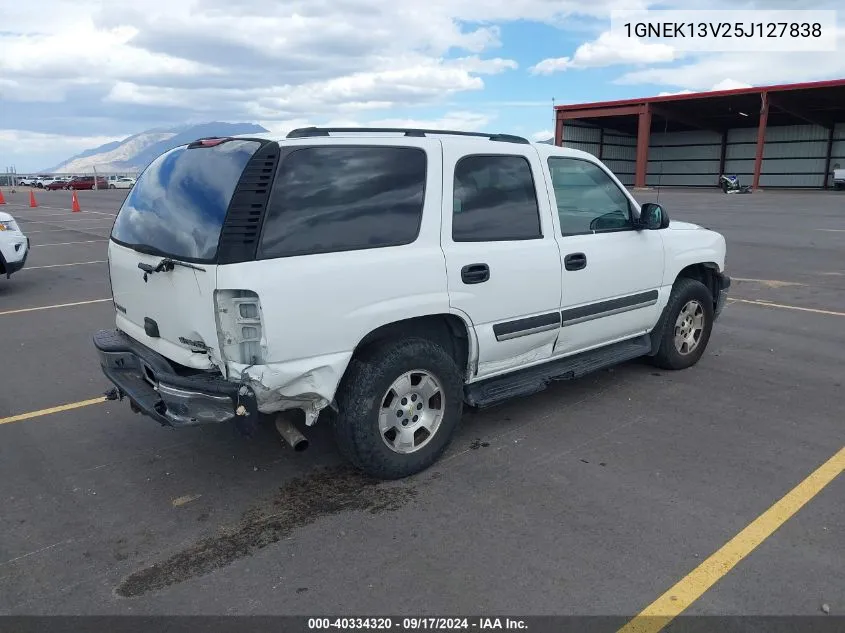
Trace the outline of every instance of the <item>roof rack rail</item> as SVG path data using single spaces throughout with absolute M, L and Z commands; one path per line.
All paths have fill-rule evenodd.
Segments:
M 320 137 L 329 136 L 331 132 L 342 133 L 380 133 L 384 132 L 401 133 L 409 137 L 424 137 L 428 135 L 451 135 L 486 138 L 492 141 L 506 142 L 522 144 L 530 144 L 527 139 L 516 135 L 448 130 L 405 128 L 375 127 L 306 127 L 292 130 L 287 135 L 288 139 L 299 138 Z

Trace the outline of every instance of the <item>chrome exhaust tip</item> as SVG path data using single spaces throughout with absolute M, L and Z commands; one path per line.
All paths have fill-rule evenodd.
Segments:
M 297 429 L 295 425 L 283 412 L 277 415 L 275 422 L 276 429 L 284 441 L 296 452 L 301 452 L 307 449 L 309 445 L 308 439 Z

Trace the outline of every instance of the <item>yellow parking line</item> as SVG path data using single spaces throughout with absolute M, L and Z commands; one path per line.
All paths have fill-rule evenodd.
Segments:
M 30 412 L 16 415 L 10 417 L 0 418 L 0 425 L 17 422 L 46 415 L 75 409 L 101 403 L 106 401 L 106 397 L 101 397 L 92 399 L 71 403 L 45 409 Z
M 44 310 L 48 309 L 68 307 L 82 305 L 104 302 L 108 301 L 112 301 L 112 297 L 108 298 L 60 304 L 27 308 L 4 311 L 0 312 L 0 316 L 27 312 Z
M 808 312 L 828 315 L 845 317 L 845 312 L 841 312 L 819 309 L 796 306 L 791 305 L 779 304 L 761 300 L 750 300 L 738 298 L 733 298 L 733 301 L 743 303 L 757 305 Z
M 756 548 L 839 475 L 845 468 L 845 446 L 722 547 L 620 629 L 618 633 L 656 633 L 686 609 Z

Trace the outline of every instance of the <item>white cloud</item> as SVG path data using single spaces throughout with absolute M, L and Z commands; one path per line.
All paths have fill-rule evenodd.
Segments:
M 62 157 L 66 158 L 82 151 L 126 138 L 128 134 L 116 136 L 94 135 L 90 136 L 82 135 L 49 134 L 17 129 L 0 129 L 0 145 L 3 149 L 4 165 L 16 165 L 18 173 L 25 173 L 30 170 L 42 169 L 56 164 Z
M 845 56 L 838 53 L 807 53 L 783 52 L 779 53 L 714 54 L 698 56 L 688 63 L 679 66 L 650 68 L 628 72 L 617 81 L 622 84 L 644 84 L 667 85 L 694 91 L 737 88 L 752 85 L 762 86 L 783 83 L 804 82 L 845 76 Z M 845 28 L 840 27 L 837 38 L 838 50 L 845 50 Z M 730 79 L 725 78 L 726 73 L 730 73 Z
M 0 89 L 3 99 L 22 102 L 63 100 L 78 85 L 114 104 L 183 109 L 198 113 L 223 111 L 213 100 L 219 96 L 229 105 L 241 104 L 230 115 L 305 113 L 321 98 L 330 103 L 349 102 L 349 109 L 386 109 L 410 99 L 442 99 L 461 92 L 482 90 L 484 76 L 518 69 L 515 60 L 484 54 L 500 46 L 500 27 L 490 21 L 530 16 L 550 20 L 561 13 L 560 6 L 547 0 L 497 1 L 488 6 L 477 0 L 459 0 L 456 6 L 445 0 L 410 0 L 385 4 L 380 0 L 292 0 L 282 3 L 271 0 L 147 0 L 143 2 L 82 0 L 73 6 L 64 0 L 41 1 L 37 19 L 17 5 L 5 11 L 0 38 Z M 243 108 L 244 97 L 257 100 L 255 108 Z
M 615 32 L 605 31 L 595 41 L 587 42 L 579 46 L 571 57 L 548 58 L 541 61 L 530 69 L 531 74 L 546 75 L 570 69 L 579 69 L 624 64 L 646 64 L 673 61 L 678 53 L 670 46 L 665 44 L 644 42 L 640 40 L 630 40 Z
M 683 6 L 682 0 L 482 0 L 210 0 L 39 0 L 38 4 L 5 1 L 0 29 L 0 124 L 9 130 L 72 131 L 79 138 L 97 138 L 105 132 L 135 131 L 192 120 L 261 121 L 283 126 L 301 121 L 445 121 L 449 127 L 477 125 L 498 115 L 502 131 L 522 125 L 527 132 L 550 124 L 552 95 L 559 103 L 590 100 L 588 84 L 564 95 L 556 94 L 554 72 L 626 64 L 634 66 L 617 81 L 624 84 L 655 84 L 655 91 L 704 90 L 730 77 L 734 82 L 761 84 L 845 76 L 843 55 L 702 55 L 681 59 L 676 51 L 662 43 L 619 41 L 606 32 L 611 9 Z M 547 76 L 548 93 L 508 93 L 507 79 L 521 70 L 505 39 L 513 36 L 508 22 L 542 22 L 585 41 L 574 50 L 563 50 L 529 69 L 536 76 Z M 766 7 L 813 8 L 838 6 L 833 0 L 767 0 Z M 485 98 L 484 91 L 494 81 L 503 97 Z M 742 7 L 762 6 L 763 0 L 741 0 Z M 716 0 L 709 8 L 731 6 L 727 0 Z M 455 120 L 456 113 L 469 111 L 475 115 Z M 24 144 L 41 152 L 46 145 Z M 69 154 L 58 141 L 56 153 Z
M 383 118 L 362 122 L 358 119 L 348 118 L 334 118 L 326 120 L 315 120 L 306 118 L 286 120 L 261 120 L 260 124 L 274 134 L 284 135 L 296 128 L 318 125 L 326 127 L 407 127 L 440 130 L 479 131 L 487 127 L 495 120 L 495 116 L 490 114 L 467 111 L 456 111 L 448 113 L 441 117 L 431 119 L 415 118 Z
M 733 90 L 753 87 L 750 84 L 744 83 L 730 78 L 726 78 L 718 82 L 705 91 L 707 92 Z M 669 96 L 689 94 L 693 94 L 695 91 L 688 89 L 683 89 L 676 91 L 663 91 L 658 93 L 658 96 Z
M 531 136 L 533 140 L 538 141 L 542 141 L 550 139 L 554 136 L 554 132 L 550 130 L 543 130 L 533 133 Z
M 218 109 L 224 106 L 240 112 L 242 116 L 263 119 L 276 119 L 305 114 L 386 110 L 397 105 L 412 105 L 462 92 L 482 90 L 484 84 L 480 74 L 495 74 L 518 67 L 515 61 L 500 58 L 484 59 L 469 57 L 452 60 L 434 59 L 410 55 L 404 58 L 378 60 L 371 72 L 359 72 L 325 80 L 305 82 L 301 84 L 270 85 L 244 89 L 223 87 L 188 88 L 150 85 L 130 82 L 117 82 L 104 99 L 109 102 L 142 105 L 159 105 L 178 107 L 190 102 L 195 111 Z
M 11 73 L 25 73 L 29 77 L 82 77 L 91 80 L 120 77 L 152 77 L 171 75 L 181 76 L 220 73 L 218 69 L 204 64 L 142 49 L 132 45 L 132 39 L 138 35 L 138 29 L 133 27 L 120 27 L 104 30 L 95 28 L 92 23 L 83 23 L 73 29 L 56 33 L 25 35 L 5 35 L 0 39 L 3 43 L 3 54 L 0 58 L 0 70 Z
M 719 91 L 739 89 L 744 88 L 748 88 L 752 87 L 751 84 L 734 80 L 735 79 L 727 78 L 723 80 L 716 83 L 711 89 L 711 91 Z
M 57 134 L 51 134 L 12 129 L 0 129 L 0 145 L 14 144 L 16 150 L 21 152 L 28 151 L 38 151 L 48 148 L 53 149 L 57 148 L 69 152 L 76 152 L 95 147 L 117 140 L 121 140 L 129 135 L 117 136 L 81 136 Z

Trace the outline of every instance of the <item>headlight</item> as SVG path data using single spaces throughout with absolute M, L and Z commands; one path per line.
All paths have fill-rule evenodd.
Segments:
M 9 231 L 16 230 L 16 228 L 15 224 L 11 221 L 0 221 L 0 231 Z

